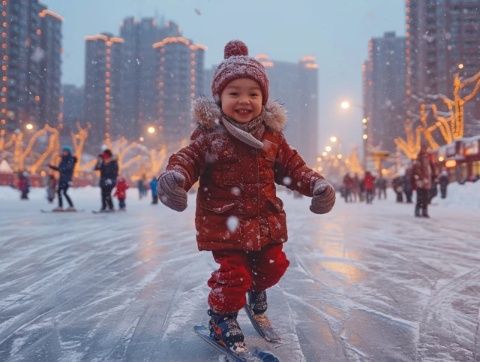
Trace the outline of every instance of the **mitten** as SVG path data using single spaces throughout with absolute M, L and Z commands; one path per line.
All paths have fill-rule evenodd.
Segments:
M 163 172 L 158 178 L 158 195 L 161 202 L 165 205 L 174 210 L 179 211 L 183 211 L 187 206 L 187 192 L 183 188 L 185 181 L 185 179 L 183 175 L 176 171 L 171 170 Z
M 328 213 L 334 206 L 336 197 L 335 190 L 331 184 L 324 179 L 320 179 L 315 182 L 313 189 L 313 195 L 311 203 L 310 209 L 313 213 L 320 214 Z

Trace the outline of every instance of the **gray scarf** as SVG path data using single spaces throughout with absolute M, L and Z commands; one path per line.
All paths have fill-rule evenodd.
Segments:
M 227 116 L 222 112 L 222 122 L 229 133 L 234 137 L 246 144 L 257 149 L 263 149 L 263 142 L 259 140 L 261 139 L 265 130 L 265 126 L 263 120 L 263 111 L 260 116 L 253 120 L 245 124 L 239 123 Z

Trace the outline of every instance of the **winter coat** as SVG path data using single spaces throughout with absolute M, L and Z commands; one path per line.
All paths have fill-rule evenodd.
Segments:
M 69 185 L 72 180 L 75 165 L 77 161 L 77 157 L 70 155 L 72 154 L 68 154 L 62 156 L 60 164 L 57 166 L 49 165 L 49 169 L 50 168 L 54 170 L 59 171 L 60 176 L 58 182 L 59 188 L 63 188 Z
M 118 163 L 116 158 L 112 156 L 108 161 L 103 159 L 99 159 L 96 164 L 94 170 L 100 170 L 100 178 L 99 185 L 100 187 L 111 186 L 115 186 L 118 175 Z
M 429 156 L 427 152 L 421 151 L 418 156 L 417 159 L 413 165 L 412 172 L 414 183 L 415 189 L 423 189 L 430 190 L 432 187 L 432 181 L 435 177 L 434 168 Z
M 195 224 L 197 232 L 197 242 L 199 250 L 259 250 L 267 244 L 278 244 L 287 241 L 286 217 L 282 202 L 276 195 L 275 183 L 280 184 L 311 197 L 313 185 L 321 176 L 306 166 L 300 155 L 287 143 L 282 132 L 286 119 L 284 108 L 276 103 L 268 103 L 262 115 L 266 128 L 261 139 L 264 145 L 264 149 L 256 149 L 231 136 L 220 121 L 221 115 L 220 109 L 215 103 L 202 99 L 195 103 L 194 110 L 198 125 L 191 137 L 191 143 L 170 157 L 166 170 L 176 170 L 185 177 L 184 188 L 187 192 L 196 181 L 200 180 L 197 196 Z
M 126 199 L 126 191 L 129 187 L 125 179 L 121 178 L 117 183 L 116 185 L 116 189 L 114 195 L 115 196 L 119 199 Z
M 153 193 L 151 194 L 156 194 L 157 192 L 157 182 L 158 184 L 157 178 L 152 178 L 152 179 L 149 184 L 151 192 Z
M 363 182 L 364 190 L 369 191 L 373 191 L 375 186 L 375 177 L 369 172 L 368 171 L 365 175 Z

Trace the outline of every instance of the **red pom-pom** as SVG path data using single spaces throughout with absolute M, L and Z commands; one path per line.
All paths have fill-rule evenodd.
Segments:
M 226 59 L 232 56 L 248 56 L 248 48 L 245 43 L 239 40 L 233 40 L 228 42 L 225 46 L 224 51 L 224 59 Z

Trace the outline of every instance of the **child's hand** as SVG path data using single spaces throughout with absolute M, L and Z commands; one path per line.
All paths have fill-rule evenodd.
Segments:
M 185 179 L 183 175 L 176 171 L 166 171 L 160 175 L 158 179 L 158 195 L 161 202 L 170 208 L 177 211 L 183 211 L 187 206 L 187 192 L 183 188 L 185 181 Z
M 313 213 L 320 214 L 328 213 L 334 206 L 336 197 L 335 190 L 331 184 L 324 179 L 320 179 L 315 182 L 313 189 L 313 195 L 311 203 L 310 209 Z

